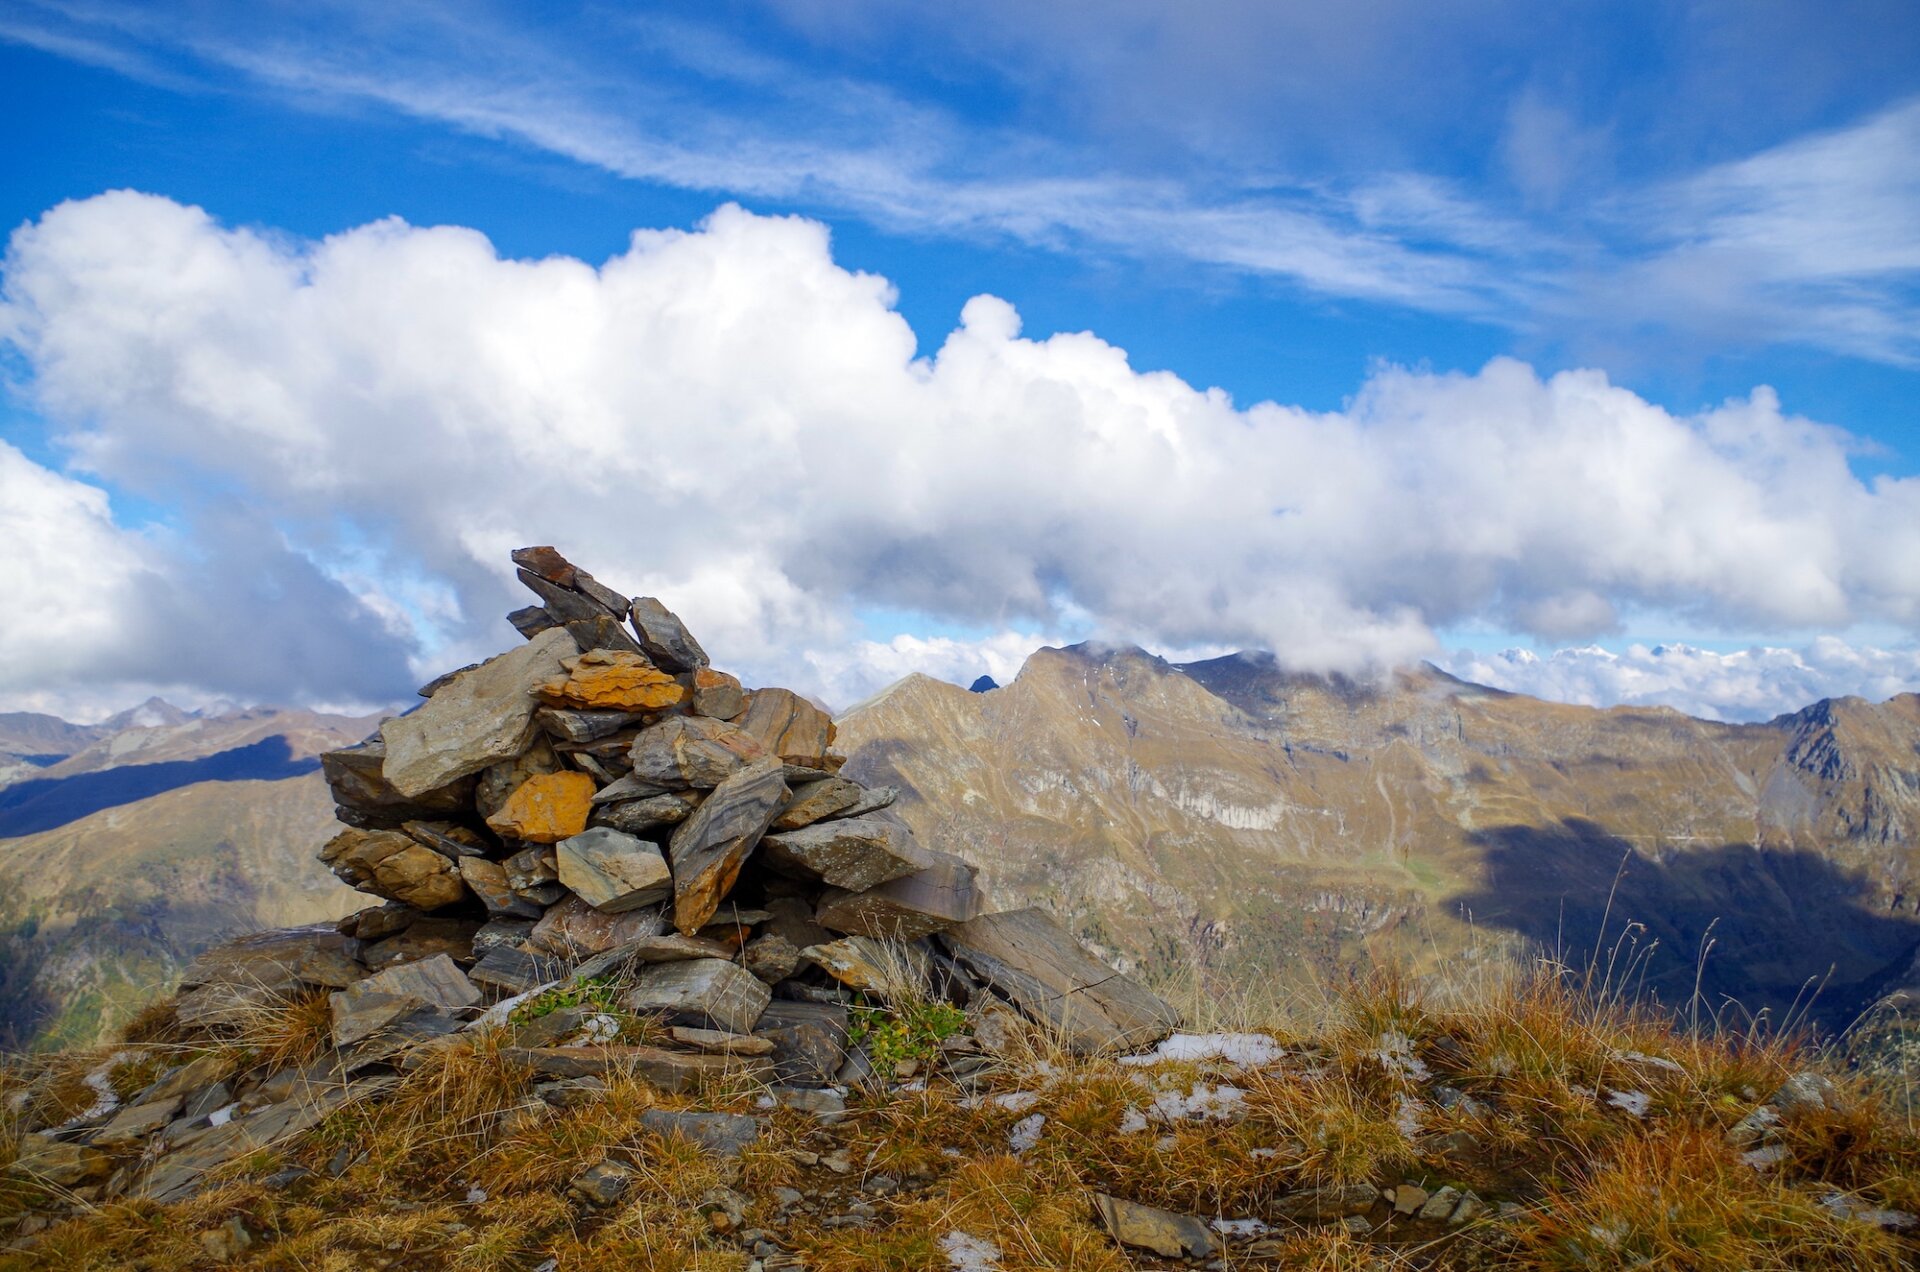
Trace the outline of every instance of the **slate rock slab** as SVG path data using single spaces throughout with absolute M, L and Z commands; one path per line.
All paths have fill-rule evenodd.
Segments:
M 1166 1258 L 1204 1258 L 1213 1251 L 1215 1244 L 1211 1233 L 1202 1220 L 1095 1192 L 1093 1199 L 1096 1213 L 1113 1238 L 1122 1245 L 1150 1250 Z
M 367 828 L 391 828 L 409 820 L 442 817 L 463 812 L 472 804 L 475 780 L 469 776 L 409 798 L 396 789 L 382 776 L 387 754 L 385 744 L 378 736 L 356 745 L 321 755 L 322 771 L 343 822 Z
M 788 831 L 767 834 L 762 841 L 761 855 L 772 869 L 791 876 L 821 880 L 835 886 L 862 893 L 881 884 L 932 868 L 935 859 L 915 842 L 910 830 L 898 822 L 872 816 L 819 822 Z
M 792 831 L 843 812 L 860 802 L 865 793 L 864 787 L 850 780 L 836 776 L 793 785 L 793 797 L 772 826 L 775 831 Z
M 620 913 L 666 899 L 673 891 L 672 875 L 658 846 L 621 831 L 603 827 L 588 829 L 559 842 L 557 849 L 559 881 L 590 905 L 604 913 Z
M 670 1023 L 712 1028 L 732 1033 L 750 1033 L 771 1000 L 769 987 L 735 963 L 711 958 L 650 965 L 635 978 L 634 988 L 621 999 L 623 1007 L 638 1014 L 660 1014 Z
M 912 940 L 936 933 L 973 918 L 980 907 L 973 866 L 950 854 L 922 848 L 934 862 L 926 869 L 886 882 L 862 893 L 833 887 L 824 892 L 815 915 L 819 923 L 828 929 L 845 934 Z
M 1169 1035 L 1179 1023 L 1178 1012 L 1150 991 L 1092 956 L 1058 922 L 1035 908 L 981 916 L 941 934 L 940 941 L 960 964 L 1012 1001 L 1031 1018 L 1057 1030 L 1071 1051 L 1087 1054 L 1146 1047 Z
M 668 852 L 674 881 L 674 924 L 683 935 L 692 935 L 709 921 L 732 888 L 748 855 L 753 851 L 789 795 L 778 760 L 770 757 L 752 762 L 719 784 L 697 810 L 673 831 Z
M 764 758 L 767 753 L 756 737 L 724 721 L 695 716 L 674 716 L 642 730 L 635 738 L 628 753 L 634 781 L 654 783 L 665 789 L 713 788 L 751 762 Z
M 643 652 L 660 667 L 672 672 L 690 672 L 709 664 L 710 659 L 680 619 L 655 598 L 639 596 L 630 603 L 629 617 Z
M 640 1116 L 641 1125 L 663 1137 L 681 1137 L 718 1156 L 735 1157 L 759 1138 L 762 1128 L 761 1120 L 751 1116 L 718 1112 L 693 1112 L 650 1108 Z
M 536 686 L 562 673 L 561 659 L 577 654 L 577 644 L 565 630 L 555 629 L 538 634 L 524 645 L 485 662 L 454 680 L 413 712 L 387 721 L 380 730 L 386 753 L 381 772 L 384 781 L 405 797 L 419 797 L 516 755 L 526 748 L 536 728 L 534 716 L 539 704 L 532 692 Z
M 823 760 L 836 734 L 836 728 L 827 714 L 794 692 L 783 688 L 763 688 L 752 692 L 745 712 L 738 720 L 739 725 L 758 739 L 770 754 L 781 756 L 790 762 L 803 764 Z
M 480 1001 L 481 993 L 448 955 L 442 954 L 429 958 L 388 968 L 330 996 L 333 1014 L 335 1046 L 345 1046 L 364 1037 L 422 1005 L 450 1011 L 468 1007 Z M 413 1006 L 400 1011 L 397 1005 L 410 1002 Z
M 599 1077 L 629 1071 L 667 1092 L 683 1092 L 720 1078 L 764 1078 L 769 1068 L 762 1058 L 669 1051 L 657 1047 L 608 1045 L 552 1048 L 501 1048 L 501 1059 L 520 1064 L 543 1076 L 559 1078 Z
M 837 1004 L 776 1000 L 769 1004 L 756 1026 L 755 1033 L 773 1043 L 774 1076 L 778 1081 L 818 1086 L 833 1082 L 843 1065 L 850 1022 L 848 1009 Z
M 345 883 L 360 890 L 402 902 L 417 910 L 428 911 L 454 904 L 466 896 L 466 889 L 452 860 L 399 831 L 348 829 L 341 831 L 320 850 L 319 858 Z

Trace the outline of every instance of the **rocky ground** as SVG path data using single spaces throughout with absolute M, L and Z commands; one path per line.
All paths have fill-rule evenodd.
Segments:
M 419 1042 L 341 1083 L 326 994 L 313 992 L 229 1035 L 186 1038 L 168 1011 L 150 1013 L 147 1039 L 6 1074 L 0 1268 L 810 1269 L 1441 1268 L 1905 1268 L 1920 1256 L 1920 1137 L 1871 1090 L 1784 1046 L 1695 1037 L 1590 998 L 1551 975 L 1487 991 L 1474 1003 L 1437 1007 L 1390 983 L 1350 991 L 1315 1033 L 1174 1034 L 1152 1046 L 1087 1053 L 989 995 L 960 1009 L 910 980 L 842 994 L 864 1077 L 808 1088 L 734 1068 L 679 1076 L 641 1064 L 604 1063 L 606 1029 L 639 1039 L 676 1028 L 618 1006 L 633 981 L 628 973 L 587 986 L 571 982 L 448 1040 Z M 222 1165 L 178 1171 L 181 1155 L 231 1136 Z

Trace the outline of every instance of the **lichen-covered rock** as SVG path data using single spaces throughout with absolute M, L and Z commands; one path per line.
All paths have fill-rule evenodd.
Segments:
M 488 825 L 503 837 L 539 844 L 553 844 L 585 830 L 592 809 L 591 800 L 597 786 L 589 775 L 574 770 L 531 777 L 522 784 L 495 813 L 487 818 Z
M 729 720 L 740 715 L 746 708 L 745 695 L 740 681 L 732 675 L 703 666 L 694 669 L 691 675 L 691 687 L 690 708 L 696 715 Z
M 468 893 L 452 860 L 422 845 L 400 831 L 349 829 L 342 831 L 321 850 L 320 857 L 342 881 L 359 890 L 396 900 L 424 912 L 454 904 Z
M 542 700 L 555 706 L 585 710 L 640 712 L 662 710 L 678 705 L 687 697 L 687 688 L 639 653 L 594 649 L 578 655 L 565 675 L 553 677 L 540 685 L 537 691 Z

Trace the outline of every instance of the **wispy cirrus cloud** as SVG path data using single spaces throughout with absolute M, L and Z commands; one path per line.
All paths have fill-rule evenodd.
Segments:
M 313 108 L 378 108 L 564 157 L 627 179 L 854 216 L 893 231 L 1016 241 L 1070 252 L 1181 259 L 1212 270 L 1284 280 L 1308 292 L 1484 321 L 1550 340 L 1651 343 L 1710 350 L 1730 344 L 1801 344 L 1902 366 L 1920 365 L 1920 99 L 1694 171 L 1615 184 L 1600 158 L 1601 133 L 1525 86 L 1488 144 L 1518 185 L 1517 197 L 1472 167 L 1445 173 L 1393 160 L 1298 172 L 1240 151 L 1143 166 L 1017 108 L 981 118 L 910 87 L 820 67 L 685 17 L 600 16 L 536 27 L 480 5 L 373 6 L 341 0 L 300 19 L 217 7 L 180 14 L 103 0 L 35 0 L 0 35 L 145 78 L 241 86 Z M 1307 42 L 1345 65 L 1378 42 L 1347 40 L 1337 22 L 1270 22 L 1251 11 L 1229 13 L 1221 31 Z M 1206 57 L 1239 74 L 1221 50 L 1172 49 L 1196 77 Z M 1141 11 L 1127 11 L 1150 39 L 1173 42 L 1176 32 Z M 1311 78 L 1285 87 L 1293 109 L 1311 102 Z M 1092 37 L 1087 54 L 1132 64 Z M 818 24 L 825 15 L 801 9 L 785 16 Z M 1038 93 L 1031 65 L 1015 89 Z

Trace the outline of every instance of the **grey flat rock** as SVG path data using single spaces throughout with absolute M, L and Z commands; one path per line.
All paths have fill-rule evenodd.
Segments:
M 658 845 L 612 828 L 592 827 L 557 844 L 559 881 L 590 905 L 606 914 L 623 912 L 666 899 L 673 892 L 673 879 Z
M 814 823 L 794 830 L 767 834 L 761 842 L 761 856 L 772 869 L 791 876 L 819 880 L 859 893 L 932 867 L 935 859 L 914 841 L 911 831 L 896 821 L 878 818 L 851 818 Z
M 939 940 L 959 963 L 1007 998 L 1031 1018 L 1058 1031 L 1067 1046 L 1078 1054 L 1142 1048 L 1168 1036 L 1179 1023 L 1178 1013 L 1152 992 L 1093 957 L 1060 925 L 1040 910 L 1027 909 L 983 916 L 944 932 Z
M 633 989 L 622 998 L 622 1005 L 638 1014 L 660 1014 L 670 1023 L 717 1029 L 732 1033 L 750 1033 L 772 998 L 767 986 L 738 965 L 719 959 L 701 959 L 651 965 L 636 977 Z
M 539 684 L 562 673 L 561 659 L 578 652 L 572 635 L 558 629 L 540 633 L 521 647 L 500 655 L 461 675 L 413 712 L 387 721 L 380 731 L 386 750 L 381 776 L 403 796 L 418 797 L 519 754 L 532 738 L 538 701 L 531 692 Z

